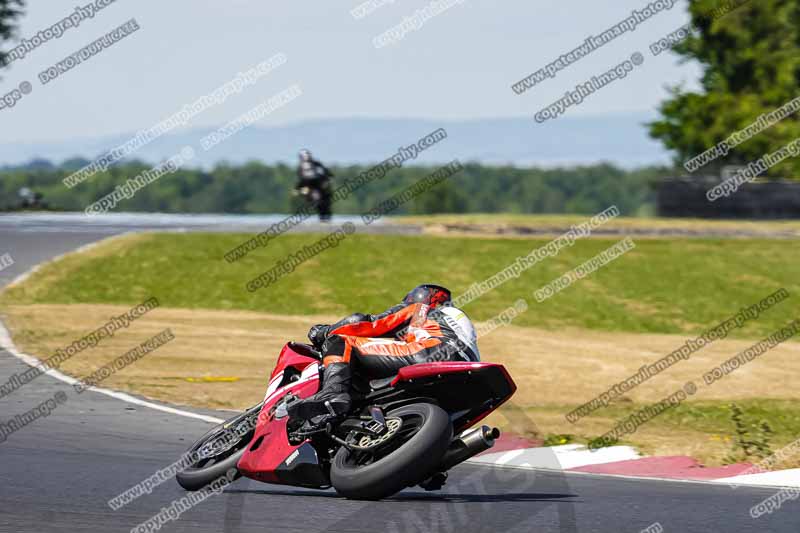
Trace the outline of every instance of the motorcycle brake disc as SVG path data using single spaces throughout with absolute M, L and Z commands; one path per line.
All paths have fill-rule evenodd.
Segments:
M 402 426 L 402 419 L 397 417 L 391 417 L 386 419 L 386 430 L 383 434 L 376 436 L 363 435 L 356 444 L 351 444 L 352 447 L 362 451 L 371 450 L 387 442 L 394 437 Z

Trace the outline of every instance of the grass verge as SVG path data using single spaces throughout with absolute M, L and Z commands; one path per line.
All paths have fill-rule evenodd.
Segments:
M 335 247 L 299 265 L 293 272 L 264 289 L 248 293 L 246 283 L 319 238 L 314 235 L 284 235 L 232 265 L 222 259 L 224 253 L 246 239 L 247 235 L 193 234 L 147 234 L 118 239 L 43 267 L 25 283 L 0 294 L 0 306 L 41 303 L 131 304 L 155 295 L 164 307 L 253 311 L 287 315 L 322 314 L 340 316 L 356 311 L 377 312 L 395 304 L 409 288 L 426 281 L 447 285 L 458 295 L 507 267 L 518 258 L 549 242 L 544 239 L 490 239 L 352 235 Z M 624 332 L 697 334 L 783 287 L 793 294 L 800 292 L 800 247 L 782 240 L 638 240 L 635 249 L 540 304 L 535 302 L 532 293 L 617 242 L 614 238 L 583 240 L 523 272 L 464 307 L 473 319 L 485 320 L 497 315 L 519 298 L 527 298 L 531 307 L 514 323 L 554 331 L 572 328 Z M 766 336 L 800 313 L 800 303 L 793 296 L 730 334 L 745 338 Z

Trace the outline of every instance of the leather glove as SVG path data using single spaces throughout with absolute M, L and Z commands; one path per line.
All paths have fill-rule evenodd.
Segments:
M 321 349 L 322 345 L 328 336 L 329 326 L 323 324 L 319 324 L 311 327 L 308 333 L 308 337 L 311 342 L 316 348 Z

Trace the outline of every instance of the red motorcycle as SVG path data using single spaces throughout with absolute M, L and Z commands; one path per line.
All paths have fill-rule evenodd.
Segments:
M 176 475 L 178 483 L 187 490 L 199 490 L 222 476 L 244 476 L 267 483 L 321 489 L 332 488 L 347 498 L 377 500 L 418 484 L 426 490 L 438 490 L 444 485 L 448 470 L 471 457 L 492 447 L 500 434 L 498 429 L 475 425 L 513 395 L 517 387 L 503 365 L 475 362 L 434 362 L 403 367 L 394 377 L 374 380 L 353 376 L 353 407 L 347 417 L 324 417 L 313 424 L 288 418 L 287 405 L 318 392 L 320 384 L 321 354 L 310 345 L 289 342 L 283 348 L 271 377 L 264 401 L 211 430 L 188 450 L 192 465 Z

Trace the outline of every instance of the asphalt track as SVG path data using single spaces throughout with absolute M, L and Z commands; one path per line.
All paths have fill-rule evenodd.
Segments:
M 665 532 L 797 532 L 800 528 L 797 500 L 785 502 L 780 510 L 755 520 L 749 517 L 749 509 L 776 490 L 689 483 L 625 479 L 611 477 L 478 467 L 461 465 L 453 471 L 445 491 L 436 494 L 411 489 L 383 502 L 344 501 L 333 493 L 274 486 L 242 480 L 183 514 L 179 520 L 165 524 L 159 531 L 176 532 L 479 532 L 638 532 L 658 521 Z M 0 422 L 5 422 L 63 391 L 68 397 L 55 411 L 12 434 L 0 446 L 0 532 L 127 532 L 185 494 L 172 480 L 119 510 L 109 508 L 106 501 L 176 460 L 191 442 L 210 426 L 204 422 L 133 405 L 90 391 L 77 396 L 70 386 L 45 374 L 0 400 Z M 7 284 L 13 277 L 44 260 L 115 233 L 138 229 L 130 224 L 97 228 L 51 224 L 0 217 L 0 254 L 10 252 L 17 263 L 0 273 L 0 284 Z M 0 351 L 0 383 L 28 367 L 6 352 Z M 146 229 L 179 229 L 169 224 L 148 224 Z M 253 369 L 267 374 L 270 369 Z

